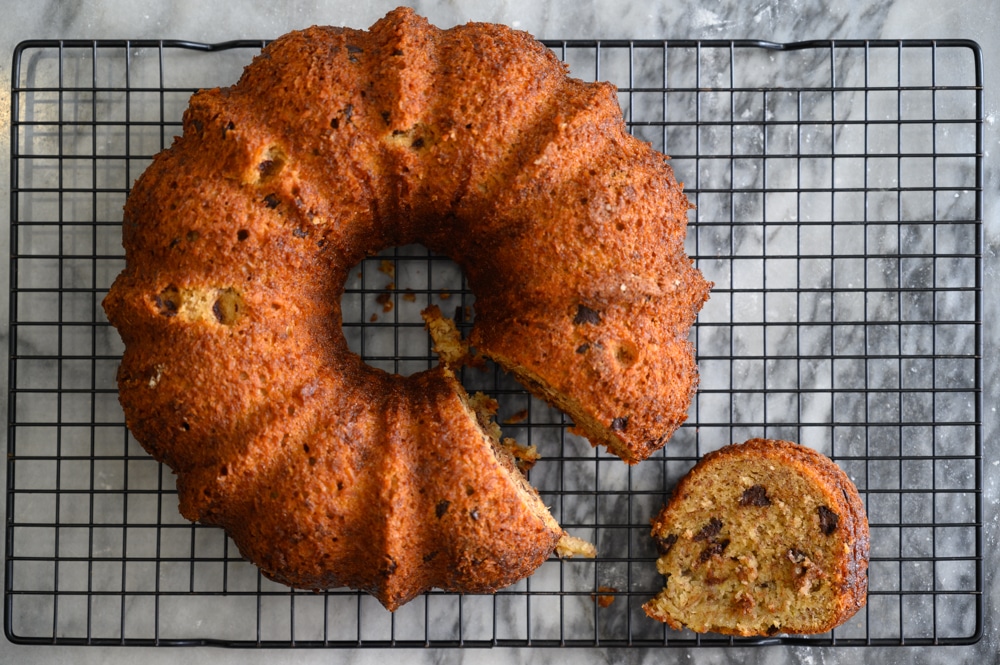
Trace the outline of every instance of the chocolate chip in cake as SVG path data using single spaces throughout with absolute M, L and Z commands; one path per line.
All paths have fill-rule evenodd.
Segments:
M 173 285 L 170 285 L 155 297 L 155 303 L 161 315 L 169 318 L 177 315 L 179 310 L 180 297 L 180 293 L 177 287 Z
M 346 44 L 346 50 L 350 53 L 363 53 L 363 49 L 357 45 L 351 44 Z
M 766 490 L 762 485 L 753 485 L 744 491 L 739 501 L 739 506 L 752 506 L 763 507 L 770 506 L 771 502 L 767 495 Z
M 714 517 L 694 536 L 693 540 L 697 542 L 706 540 L 710 541 L 714 541 L 715 537 L 719 534 L 723 526 L 723 522 L 719 519 Z
M 573 321 L 574 325 L 589 324 L 600 324 L 600 313 L 584 305 L 580 304 Z
M 280 203 L 280 199 L 276 195 L 272 193 L 267 195 L 264 200 L 268 208 L 273 209 L 277 207 Z
M 699 557 L 699 562 L 702 563 L 706 562 L 714 556 L 722 554 L 730 543 L 729 539 L 719 541 L 710 543 L 702 552 Z
M 235 324 L 241 315 L 241 310 L 243 303 L 241 296 L 233 289 L 229 288 L 219 292 L 217 297 L 212 306 L 212 312 L 217 322 L 226 326 Z
M 830 535 L 835 532 L 839 524 L 839 515 L 835 512 L 826 506 L 818 506 L 817 511 L 819 519 L 820 530 L 826 535 Z
M 670 534 L 665 537 L 661 538 L 657 536 L 654 536 L 654 542 L 659 556 L 666 556 L 670 551 L 679 538 L 676 534 Z
M 161 315 L 169 317 L 176 315 L 176 306 L 171 307 L 168 305 L 174 305 L 168 301 L 164 301 L 161 296 L 157 295 L 154 299 L 155 304 Z
M 450 505 L 450 501 L 442 499 L 444 500 L 439 501 L 435 509 L 436 516 L 438 519 L 442 518 L 447 511 Z
M 628 416 L 614 418 L 611 422 L 610 427 L 611 431 L 624 431 L 628 424 Z
M 264 160 L 258 164 L 258 169 L 262 177 L 268 176 L 274 172 L 275 168 L 275 164 L 274 160 L 268 160 Z
M 589 349 L 590 348 L 590 344 L 588 343 L 584 343 L 577 347 L 576 352 L 578 354 L 582 354 L 586 353 Z

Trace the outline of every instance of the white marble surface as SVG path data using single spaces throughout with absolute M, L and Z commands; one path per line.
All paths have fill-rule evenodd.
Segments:
M 990 286 L 999 277 L 1000 213 L 996 204 L 1000 180 L 997 158 L 1000 131 L 995 124 L 1000 47 L 994 36 L 1000 24 L 1000 7 L 971 0 L 944 5 L 926 0 L 852 2 L 854 9 L 831 9 L 820 0 L 699 3 L 689 1 L 625 2 L 477 2 L 458 0 L 451 2 L 419 2 L 412 5 L 437 25 L 446 26 L 471 20 L 499 21 L 531 32 L 540 38 L 754 38 L 778 41 L 837 38 L 970 38 L 982 44 L 986 68 L 985 283 Z M 114 0 L 73 3 L 51 2 L 10 4 L 0 30 L 0 54 L 10 54 L 18 41 L 31 38 L 174 38 L 211 42 L 242 38 L 266 38 L 315 23 L 367 27 L 397 3 L 389 2 L 354 3 L 349 6 L 334 2 L 188 2 L 162 3 Z M 566 649 L 562 650 L 496 649 L 485 651 L 409 651 L 402 656 L 415 663 L 502 662 L 659 662 L 669 659 L 696 662 L 838 663 L 843 662 L 994 662 L 1000 647 L 1000 629 L 995 614 L 1000 597 L 1000 587 L 991 572 L 1000 562 L 997 548 L 1000 531 L 996 508 L 1000 495 L 1000 452 L 995 448 L 999 423 L 994 405 L 1000 395 L 1000 366 L 994 359 L 1000 337 L 992 322 L 998 314 L 996 298 L 987 293 L 985 309 L 985 504 L 987 572 L 985 638 L 973 647 L 913 649 L 814 649 L 788 646 L 744 649 L 644 650 Z M 373 663 L 401 656 L 379 650 L 315 651 L 233 651 L 200 648 L 132 649 L 21 647 L 0 640 L 0 663 L 178 662 L 303 663 L 331 661 Z M 9 155 L 9 64 L 0 73 L 0 153 Z M 9 200 L 9 164 L 0 164 L 0 200 Z M 0 233 L 0 255 L 7 256 L 8 233 Z M 6 274 L 0 292 L 7 294 Z

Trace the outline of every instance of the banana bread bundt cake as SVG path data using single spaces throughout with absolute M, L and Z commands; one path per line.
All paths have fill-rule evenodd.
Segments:
M 683 250 L 688 202 L 662 156 L 627 133 L 612 85 L 577 81 L 551 53 L 525 33 L 481 23 L 441 31 L 406 9 L 399 8 L 365 31 L 320 26 L 286 35 L 267 46 L 233 87 L 199 91 L 184 114 L 183 133 L 137 180 L 125 207 L 123 229 L 126 265 L 103 304 L 126 347 L 117 380 L 127 424 L 141 445 L 176 472 L 181 512 L 190 519 L 224 527 L 244 555 L 272 578 L 300 588 L 352 587 L 369 591 L 391 610 L 430 587 L 471 592 L 495 590 L 531 573 L 551 554 L 564 534 L 508 453 L 477 421 L 476 411 L 447 366 L 403 378 L 372 368 L 349 350 L 341 326 L 341 298 L 349 270 L 365 257 L 387 247 L 419 243 L 456 261 L 476 297 L 471 344 L 570 416 L 589 438 L 634 464 L 659 448 L 684 419 L 697 378 L 688 331 L 710 288 Z
M 668 579 L 662 592 L 643 606 L 648 615 L 675 628 L 742 636 L 825 632 L 846 621 L 866 604 L 869 533 L 864 506 L 853 483 L 833 461 L 812 449 L 785 441 L 757 439 L 732 445 L 706 455 L 678 484 L 668 504 L 653 521 L 652 534 L 659 552 L 656 569 Z

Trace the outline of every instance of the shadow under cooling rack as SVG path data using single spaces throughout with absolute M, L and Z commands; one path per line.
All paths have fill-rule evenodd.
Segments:
M 121 208 L 132 182 L 177 133 L 190 94 L 198 88 L 231 84 L 263 42 L 210 45 L 161 41 L 32 41 L 18 46 L 13 62 L 10 329 L 5 587 L 5 634 L 18 643 L 269 646 L 413 646 L 568 645 L 677 646 L 789 643 L 824 645 L 937 645 L 975 642 L 983 627 L 982 401 L 982 65 L 978 46 L 967 41 L 815 42 L 787 45 L 752 42 L 560 41 L 547 43 L 581 78 L 613 81 L 631 132 L 667 154 L 695 204 L 686 247 L 715 288 L 692 334 L 698 350 L 701 384 L 686 424 L 664 450 L 632 469 L 568 432 L 565 417 L 530 397 L 499 369 L 465 371 L 464 384 L 497 397 L 505 434 L 538 447 L 543 457 L 529 477 L 566 529 L 597 544 L 596 560 L 549 560 L 530 578 L 489 597 L 430 592 L 392 615 L 367 596 L 343 589 L 317 594 L 293 591 L 263 579 L 218 530 L 189 524 L 178 515 L 173 477 L 145 454 L 125 429 L 114 382 L 122 346 L 99 304 L 123 263 L 120 234 Z M 872 529 L 868 607 L 829 634 L 748 641 L 670 630 L 644 616 L 640 605 L 661 588 L 648 524 L 680 476 L 708 451 L 755 436 L 796 440 L 830 455 L 853 479 L 865 501 Z M 354 350 L 387 371 L 411 374 L 435 363 L 418 311 L 432 303 L 469 326 L 475 302 L 454 264 L 419 247 L 399 247 L 359 264 L 344 294 L 345 331 Z

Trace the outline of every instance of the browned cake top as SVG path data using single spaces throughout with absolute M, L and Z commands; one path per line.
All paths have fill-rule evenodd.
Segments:
M 441 31 L 406 9 L 395 10 L 367 31 L 318 26 L 286 35 L 265 48 L 233 87 L 198 92 L 184 116 L 184 134 L 138 179 L 126 205 L 123 230 L 126 264 L 104 304 L 126 345 L 118 382 L 129 428 L 148 451 L 177 471 L 181 511 L 190 518 L 225 526 L 246 555 L 276 579 L 308 588 L 346 584 L 370 590 L 391 606 L 430 586 L 468 590 L 494 588 L 530 573 L 552 550 L 562 533 L 499 446 L 479 428 L 458 383 L 442 368 L 403 378 L 368 367 L 348 349 L 341 326 L 341 298 L 348 271 L 364 257 L 385 247 L 419 242 L 460 264 L 477 299 L 472 344 L 568 411 L 587 435 L 633 463 L 658 448 L 684 419 L 697 377 L 688 331 L 709 287 L 683 251 L 688 202 L 661 155 L 627 134 L 613 87 L 569 78 L 564 65 L 527 34 L 479 23 Z

